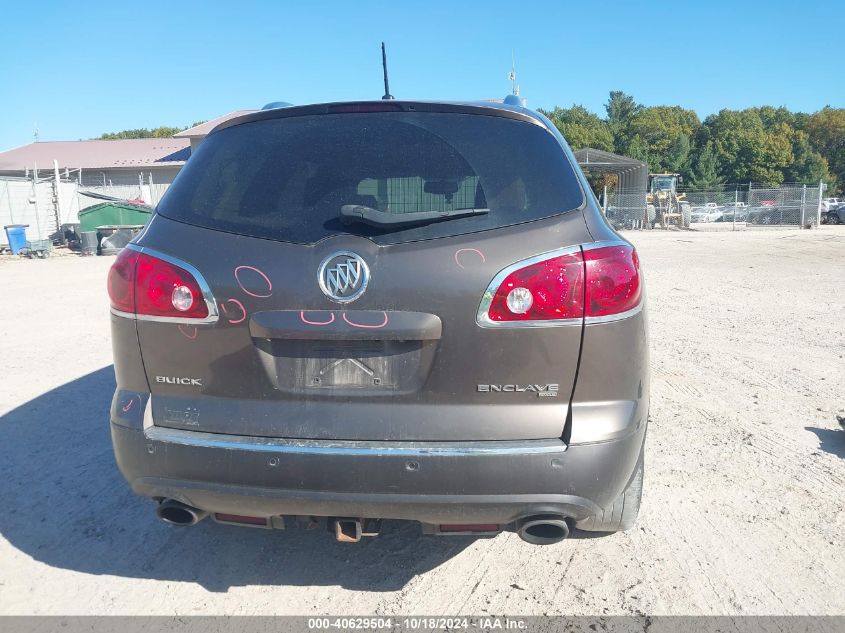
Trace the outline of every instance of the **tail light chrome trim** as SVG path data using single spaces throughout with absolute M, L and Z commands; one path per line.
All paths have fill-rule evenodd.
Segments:
M 641 312 L 644 303 L 642 299 L 636 307 L 626 312 L 604 316 L 595 316 L 560 319 L 529 320 L 515 321 L 493 321 L 489 316 L 489 310 L 497 291 L 508 276 L 514 272 L 537 263 L 565 255 L 612 246 L 632 246 L 628 242 L 621 240 L 608 240 L 581 245 L 570 246 L 545 252 L 513 263 L 500 271 L 489 284 L 483 295 L 478 308 L 476 320 L 478 326 L 484 328 L 540 328 L 591 325 L 606 323 L 627 319 Z
M 134 243 L 130 243 L 124 248 L 154 257 L 178 267 L 190 273 L 199 286 L 209 314 L 203 318 L 186 318 L 130 313 L 111 308 L 111 313 L 120 317 L 148 321 L 195 325 L 216 323 L 219 318 L 219 314 L 216 303 L 210 287 L 201 273 L 192 265 L 184 261 L 156 250 L 140 246 Z

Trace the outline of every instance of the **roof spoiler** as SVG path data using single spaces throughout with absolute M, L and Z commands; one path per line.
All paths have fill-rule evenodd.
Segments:
M 260 110 L 268 110 L 282 108 L 293 107 L 294 104 L 288 102 L 280 101 L 276 101 L 265 104 Z

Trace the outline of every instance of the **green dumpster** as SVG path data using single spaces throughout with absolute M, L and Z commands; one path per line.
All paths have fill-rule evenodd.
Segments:
M 97 231 L 98 227 L 107 226 L 143 226 L 148 222 L 153 211 L 151 207 L 145 205 L 119 202 L 104 202 L 79 211 L 80 228 L 81 232 Z

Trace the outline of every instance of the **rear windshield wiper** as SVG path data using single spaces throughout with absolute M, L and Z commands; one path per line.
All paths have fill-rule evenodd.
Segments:
M 359 222 L 373 226 L 395 228 L 416 225 L 485 214 L 489 213 L 489 208 L 470 208 L 451 211 L 435 212 L 388 213 L 364 205 L 342 205 L 341 210 L 341 219 L 345 222 Z

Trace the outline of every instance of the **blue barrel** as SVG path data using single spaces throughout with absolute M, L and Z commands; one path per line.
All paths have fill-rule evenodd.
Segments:
M 17 224 L 4 226 L 10 248 L 13 254 L 17 254 L 26 247 L 27 243 L 25 230 L 29 225 Z

